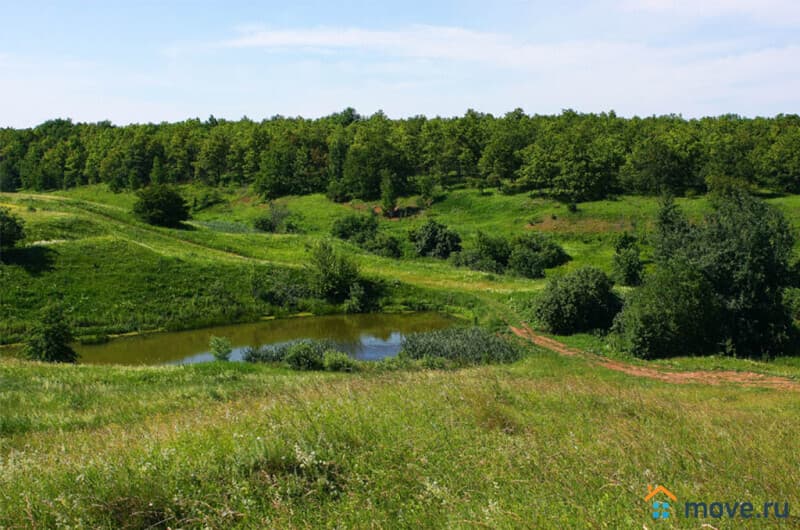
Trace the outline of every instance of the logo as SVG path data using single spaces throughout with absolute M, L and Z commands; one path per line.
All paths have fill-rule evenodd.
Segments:
M 652 485 L 648 485 L 648 494 L 644 497 L 645 502 L 652 502 L 652 518 L 658 520 L 670 518 L 670 510 L 672 506 L 669 502 L 662 499 L 665 497 L 673 502 L 677 502 L 677 497 L 665 487 L 661 485 L 657 485 L 654 489 Z M 660 495 L 662 496 L 660 500 L 652 500 Z
M 786 519 L 790 517 L 790 508 L 788 502 L 769 501 L 763 502 L 721 500 L 711 501 L 685 501 L 682 510 L 677 506 L 677 497 L 668 489 L 661 485 L 648 485 L 648 492 L 644 499 L 649 505 L 651 515 L 654 520 L 666 520 L 677 517 L 689 519 L 704 519 L 708 518 L 719 519 L 725 518 L 730 519 Z M 678 508 L 675 512 L 672 508 Z

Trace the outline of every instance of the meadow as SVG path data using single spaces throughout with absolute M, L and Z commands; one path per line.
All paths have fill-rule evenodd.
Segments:
M 171 367 L 57 366 L 18 360 L 6 346 L 0 352 L 0 528 L 312 528 L 557 528 L 695 528 L 704 522 L 720 528 L 800 527 L 800 456 L 798 452 L 800 363 L 788 356 L 765 362 L 714 356 L 643 361 L 624 356 L 602 335 L 579 334 L 556 339 L 600 357 L 668 371 L 747 371 L 785 378 L 791 388 L 695 383 L 677 384 L 624 374 L 593 363 L 584 356 L 566 357 L 515 338 L 523 358 L 515 363 L 444 370 L 422 368 L 366 370 L 356 373 L 298 372 L 270 365 L 219 362 Z M 141 223 L 130 214 L 134 196 L 98 185 L 45 194 L 23 192 L 0 194 L 0 203 L 25 221 L 27 236 L 21 247 L 4 255 L 0 272 L 0 343 L 20 342 L 44 300 L 59 299 L 71 308 L 76 334 L 85 337 L 196 327 L 288 314 L 252 296 L 252 275 L 287 278 L 302 272 L 310 245 L 328 237 L 335 219 L 376 206 L 359 201 L 336 205 L 321 194 L 281 198 L 298 223 L 297 234 L 264 234 L 252 230 L 252 222 L 268 204 L 244 189 L 221 190 L 219 203 L 197 210 L 185 229 L 158 228 Z M 499 331 L 528 320 L 528 306 L 548 281 L 469 270 L 438 259 L 411 257 L 406 232 L 432 218 L 458 231 L 469 249 L 480 231 L 511 237 L 532 230 L 547 233 L 573 257 L 567 264 L 546 271 L 549 278 L 589 264 L 610 271 L 615 236 L 626 230 L 643 236 L 652 228 L 658 199 L 637 197 L 582 203 L 575 213 L 553 200 L 455 189 L 426 209 L 401 219 L 379 219 L 380 229 L 401 238 L 406 255 L 401 259 L 383 258 L 342 240 L 333 243 L 357 262 L 365 276 L 386 286 L 378 311 L 433 309 Z M 664 484 L 682 500 L 787 501 L 793 510 L 789 520 L 653 521 L 645 497 L 648 484 Z M 800 224 L 800 196 L 770 198 L 797 228 Z M 698 218 L 711 207 L 704 196 L 677 200 L 691 218 Z M 210 191 L 194 185 L 180 188 L 191 203 Z M 336 309 L 328 304 L 309 302 L 299 310 L 321 314 Z M 401 199 L 400 206 L 415 206 L 416 197 Z

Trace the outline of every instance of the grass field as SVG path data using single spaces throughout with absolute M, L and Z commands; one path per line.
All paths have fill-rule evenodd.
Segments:
M 27 228 L 26 248 L 7 254 L 0 272 L 4 284 L 13 286 L 0 301 L 0 344 L 18 341 L 43 300 L 60 297 L 77 310 L 79 334 L 107 334 L 159 328 L 184 328 L 240 320 L 253 320 L 271 311 L 247 297 L 246 272 L 253 268 L 298 269 L 305 263 L 308 245 L 329 235 L 334 220 L 349 213 L 369 210 L 375 205 L 358 202 L 341 205 L 316 195 L 280 199 L 296 217 L 302 234 L 268 235 L 252 231 L 252 220 L 266 209 L 266 203 L 240 189 L 222 192 L 223 202 L 196 213 L 187 230 L 164 229 L 139 223 L 129 211 L 135 199 L 132 193 L 112 193 L 103 186 L 88 186 L 54 194 L 0 194 L 0 202 L 25 220 Z M 382 229 L 399 237 L 411 254 L 407 232 L 432 217 L 458 230 L 469 248 L 479 230 L 511 237 L 531 229 L 551 234 L 573 259 L 549 274 L 560 274 L 588 263 L 610 271 L 613 235 L 624 230 L 646 234 L 658 205 L 656 199 L 636 197 L 582 204 L 579 212 L 570 212 L 560 203 L 525 196 L 481 195 L 472 190 L 455 190 L 428 210 L 400 220 L 381 220 Z M 439 306 L 447 305 L 447 299 L 467 294 L 481 301 L 470 303 L 480 319 L 509 313 L 509 299 L 531 297 L 544 285 L 544 280 L 530 280 L 454 267 L 446 262 L 429 258 L 406 258 L 399 260 L 376 256 L 344 242 L 337 243 L 358 261 L 366 275 L 424 290 L 423 298 L 433 298 Z M 789 197 L 772 200 L 800 223 L 800 199 Z M 680 200 L 687 213 L 696 216 L 709 208 L 706 198 Z M 227 298 L 191 289 L 196 284 L 227 293 Z M 182 191 L 191 200 L 205 191 L 189 186 Z M 155 304 L 149 298 L 152 288 L 163 294 Z
M 405 372 L 359 375 L 300 375 L 257 366 L 215 364 L 178 368 L 143 368 L 58 367 L 2 363 L 2 402 L 5 419 L 1 449 L 0 526 L 201 527 L 457 527 L 639 528 L 650 523 L 648 505 L 643 500 L 648 482 L 667 485 L 680 499 L 781 501 L 797 507 L 800 455 L 793 449 L 800 432 L 798 395 L 752 388 L 669 385 L 588 367 L 585 363 L 532 348 L 526 359 L 511 366 L 467 369 L 456 372 Z M 780 527 L 800 523 L 795 515 Z M 679 522 L 666 527 L 699 527 Z
M 697 528 L 706 522 L 716 528 L 800 527 L 800 453 L 795 449 L 800 435 L 798 392 L 736 385 L 674 384 L 625 374 L 526 344 L 524 359 L 513 364 L 446 371 L 429 370 L 369 371 L 355 374 L 299 373 L 268 366 L 221 362 L 177 367 L 52 366 L 0 357 L 0 528 L 311 528 Z M 0 203 L 25 220 L 28 235 L 21 248 L 4 254 L 0 272 L 0 343 L 19 342 L 45 300 L 63 299 L 79 335 L 97 335 L 255 320 L 278 310 L 251 296 L 251 275 L 291 275 L 301 272 L 309 244 L 328 236 L 334 220 L 352 211 L 369 211 L 374 203 L 334 204 L 321 195 L 282 198 L 303 232 L 276 236 L 251 231 L 252 220 L 267 206 L 244 190 L 224 190 L 221 203 L 196 213 L 187 230 L 156 228 L 137 222 L 130 213 L 134 195 L 91 186 L 50 194 L 0 194 Z M 427 210 L 405 219 L 380 221 L 381 228 L 407 241 L 406 232 L 432 217 L 458 231 L 470 248 L 479 230 L 510 236 L 532 229 L 550 233 L 574 259 L 548 276 L 590 264 L 610 271 L 613 237 L 624 229 L 643 234 L 651 227 L 658 200 L 638 197 L 581 204 L 578 213 L 545 199 L 455 190 Z M 489 325 L 518 324 L 545 282 L 473 271 L 429 258 L 384 259 L 344 242 L 335 243 L 360 264 L 365 276 L 390 286 L 381 309 L 437 309 Z M 790 519 L 653 521 L 645 497 L 648 484 L 664 484 L 682 501 L 789 502 Z M 640 361 L 620 355 L 603 336 L 557 337 L 573 347 L 632 364 L 672 370 L 742 370 L 800 381 L 798 358 L 780 358 L 768 363 L 718 357 Z M 800 196 L 769 199 L 800 227 Z M 693 218 L 710 209 L 707 198 L 678 200 Z M 208 190 L 183 188 L 190 201 Z M 319 304 L 305 309 L 321 313 L 334 308 Z

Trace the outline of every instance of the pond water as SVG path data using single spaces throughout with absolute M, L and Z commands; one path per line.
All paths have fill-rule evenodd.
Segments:
M 183 364 L 212 361 L 213 357 L 209 351 L 209 341 L 212 336 L 227 337 L 234 347 L 231 360 L 241 361 L 244 350 L 248 347 L 282 343 L 299 339 L 329 339 L 336 343 L 339 349 L 360 360 L 376 360 L 396 355 L 399 351 L 403 334 L 447 328 L 455 323 L 452 319 L 437 313 L 412 313 L 408 314 L 375 314 L 337 315 L 281 319 L 192 330 L 149 334 L 115 339 L 103 344 L 75 346 L 82 364 L 119 364 L 134 365 Z

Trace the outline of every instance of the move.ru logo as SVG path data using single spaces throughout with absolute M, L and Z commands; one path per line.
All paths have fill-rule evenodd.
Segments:
M 671 504 L 667 501 L 663 500 L 652 500 L 659 495 L 663 495 L 673 502 L 677 502 L 677 497 L 664 486 L 658 485 L 654 488 L 652 485 L 648 485 L 648 493 L 645 497 L 645 501 L 648 502 L 652 501 L 652 517 L 655 519 L 668 519 L 670 515 Z
M 677 498 L 672 492 L 662 485 L 648 485 L 648 492 L 644 499 L 649 505 L 652 518 L 656 520 L 666 520 L 672 517 L 680 517 L 690 519 L 720 518 L 738 519 L 766 519 L 771 518 L 786 519 L 790 517 L 789 502 L 765 502 L 761 503 L 721 501 L 703 502 L 688 501 L 684 502 L 683 510 L 673 511 L 673 507 L 677 508 Z

